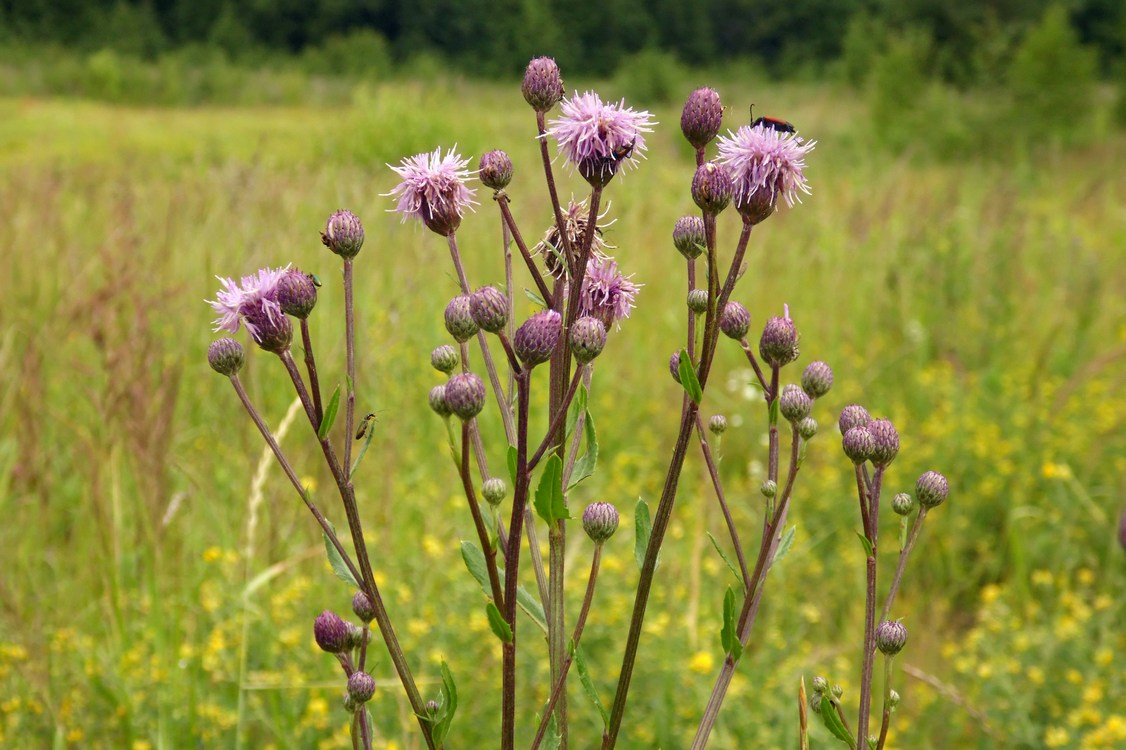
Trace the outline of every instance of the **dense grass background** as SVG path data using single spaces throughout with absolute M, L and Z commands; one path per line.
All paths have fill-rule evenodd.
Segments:
M 215 278 L 293 262 L 325 280 L 313 323 L 324 378 L 341 380 L 342 322 L 337 262 L 318 242 L 325 216 L 343 206 L 364 218 L 368 239 L 358 262 L 359 408 L 379 414 L 378 432 L 358 486 L 380 584 L 427 693 L 436 694 L 439 660 L 450 662 L 463 702 L 452 733 L 458 748 L 491 747 L 498 713 L 499 657 L 478 589 L 459 562 L 458 542 L 474 535 L 425 392 L 441 379 L 427 364 L 431 347 L 446 341 L 440 312 L 456 287 L 442 240 L 389 214 L 390 162 L 442 144 L 468 155 L 503 146 L 518 165 L 511 195 L 526 237 L 544 231 L 549 213 L 537 173 L 534 121 L 517 88 L 443 79 L 359 87 L 332 105 L 174 110 L 31 98 L 0 100 L 0 224 L 8 247 L 0 280 L 0 469 L 0 745 L 15 747 L 346 747 L 338 669 L 312 644 L 312 618 L 325 607 L 345 611 L 351 593 L 329 574 L 314 524 L 270 460 L 227 384 L 206 366 Z M 896 685 L 903 698 L 892 746 L 918 748 L 1115 747 L 1126 741 L 1126 688 L 1116 656 L 1126 651 L 1126 574 L 1115 536 L 1126 478 L 1126 297 L 1126 139 L 1096 130 L 1086 146 L 1064 149 L 1053 140 L 944 160 L 927 147 L 960 121 L 872 124 L 858 95 L 842 88 L 720 84 L 734 128 L 752 101 L 788 117 L 819 142 L 808 167 L 815 194 L 755 230 L 748 271 L 736 292 L 759 324 L 788 302 L 802 334 L 802 361 L 830 361 L 838 383 L 814 414 L 823 426 L 803 470 L 790 519 L 798 524 L 795 548 L 770 580 L 771 593 L 713 739 L 713 748 L 795 747 L 797 677 L 824 674 L 856 705 L 863 576 L 849 472 L 833 426 L 839 408 L 856 400 L 898 424 L 904 443 L 887 490 L 909 490 L 919 472 L 935 467 L 951 478 L 951 499 L 928 523 L 898 608 L 912 633 Z M 679 106 L 660 105 L 647 163 L 611 186 L 610 243 L 643 288 L 638 308 L 600 360 L 592 397 L 603 449 L 599 473 L 572 496 L 572 508 L 603 498 L 623 508 L 623 531 L 612 541 L 584 645 L 605 701 L 612 696 L 634 584 L 632 504 L 657 498 L 678 415 L 679 392 L 665 368 L 682 335 L 683 263 L 669 241 L 673 221 L 690 210 L 691 156 L 678 131 Z M 718 614 L 729 574 L 703 533 L 724 534 L 697 455 L 691 453 L 650 612 L 623 748 L 686 747 L 721 659 Z M 705 411 L 729 416 L 722 471 L 746 539 L 754 537 L 763 467 L 765 414 L 736 347 L 724 345 Z M 459 234 L 473 284 L 501 282 L 499 224 L 488 194 Z M 385 656 L 372 669 L 384 684 L 373 705 L 381 748 L 416 748 L 411 719 Z M 279 423 L 293 399 L 277 361 L 253 352 L 243 380 L 271 424 Z M 340 526 L 343 521 L 306 429 L 298 420 L 283 443 Z M 525 657 L 521 681 L 530 707 L 546 696 L 546 661 Z M 574 689 L 575 747 L 592 747 L 601 727 Z M 590 544 L 574 535 L 569 586 L 576 613 Z M 897 156 L 880 144 L 881 128 L 909 129 L 911 147 Z M 504 466 L 499 423 L 485 419 L 493 466 Z M 721 245 L 728 254 L 738 233 L 735 218 L 721 216 Z M 622 80 L 599 88 L 611 98 L 630 89 Z M 562 193 L 586 194 L 573 178 Z

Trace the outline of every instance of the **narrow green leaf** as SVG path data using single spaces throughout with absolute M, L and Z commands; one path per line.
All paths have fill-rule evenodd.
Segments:
M 721 631 L 721 642 L 725 653 L 730 654 L 734 662 L 738 662 L 743 648 L 738 636 L 736 628 L 736 613 L 735 594 L 733 590 L 729 585 L 725 593 L 723 607 L 723 625 Z
M 682 386 L 694 403 L 700 404 L 703 396 L 702 389 L 699 383 L 695 368 L 688 354 L 686 349 L 682 349 L 680 353 L 678 371 Z
M 448 733 L 458 706 L 458 699 L 455 683 L 446 661 L 441 661 L 442 685 L 439 702 L 440 707 L 438 713 L 434 718 L 432 733 L 436 746 L 441 746 Z
M 538 625 L 545 635 L 547 634 L 547 626 L 545 614 L 542 604 L 523 586 L 517 586 L 517 605 Z M 501 582 L 504 583 L 504 574 L 502 570 L 500 576 Z
M 548 730 L 540 746 L 546 750 L 558 750 L 562 744 L 562 735 L 559 729 L 555 712 L 549 718 Z
M 507 458 L 507 464 L 511 483 L 511 487 L 515 488 L 516 480 L 518 457 L 518 450 L 516 446 L 509 445 L 506 456 Z
M 908 518 L 905 516 L 900 517 L 899 540 L 899 548 L 901 552 L 906 546 L 908 531 Z
M 362 589 L 361 584 L 352 576 L 351 572 L 336 548 L 332 543 L 328 535 L 322 531 L 322 535 L 328 559 L 335 574 L 339 579 L 349 584 L 355 589 Z M 334 534 L 336 533 L 335 527 L 330 523 L 328 523 Z
M 721 547 L 718 541 L 710 532 L 706 532 L 707 535 L 717 552 L 738 581 L 745 587 L 745 584 L 740 571 L 736 565 Z
M 874 550 L 872 543 L 867 537 L 858 531 L 855 532 L 861 543 L 867 557 L 872 557 Z
M 639 498 L 635 510 L 635 557 L 638 567 L 642 567 L 645 557 L 650 537 L 652 527 L 648 504 L 644 500 Z
M 573 399 L 567 415 L 566 424 L 566 435 L 572 434 L 579 418 L 583 413 L 587 411 L 588 395 L 586 385 L 581 384 Z
M 354 476 L 357 468 L 370 446 L 375 434 L 374 424 L 367 423 L 367 428 L 362 436 L 364 438 L 364 442 L 359 451 L 350 469 L 349 477 Z
M 587 413 L 584 423 L 584 432 L 587 450 L 575 463 L 571 479 L 568 485 L 568 492 L 595 472 L 599 455 L 599 445 L 592 415 Z
M 851 735 L 845 727 L 836 711 L 835 704 L 833 703 L 836 699 L 831 699 L 826 695 L 822 700 L 819 713 L 823 722 L 828 729 L 835 737 L 844 742 L 851 748 L 855 748 L 856 744 Z
M 491 597 L 492 593 L 488 575 L 487 563 L 483 552 L 474 543 L 464 540 L 461 544 L 462 558 L 468 570 L 478 582 L 485 594 Z M 522 586 L 517 586 L 517 604 L 540 628 L 546 635 L 547 629 L 546 618 L 542 604 Z M 504 570 L 498 570 L 499 580 L 503 587 L 504 581 Z
M 340 402 L 340 386 L 338 385 L 335 389 L 324 411 L 323 418 L 318 429 L 318 438 L 323 440 L 328 434 L 332 427 L 337 414 Z
M 574 662 L 585 694 L 598 711 L 604 723 L 604 729 L 609 726 L 609 715 L 601 701 L 596 688 L 590 676 L 585 659 L 580 648 L 574 647 L 572 641 L 572 649 L 574 653 Z
M 779 424 L 780 410 L 780 400 L 776 395 L 769 405 L 768 416 L 769 426 L 773 427 Z
M 487 615 L 490 626 L 494 633 L 502 643 L 511 643 L 513 639 L 513 634 L 511 626 L 505 620 L 499 609 L 493 601 L 488 601 L 486 608 Z
M 571 518 L 565 504 L 562 486 L 562 461 L 558 455 L 554 454 L 548 458 L 535 493 L 534 506 L 537 513 L 544 521 L 550 525 L 554 524 L 557 520 Z
M 796 531 L 796 525 L 791 525 L 784 533 L 779 542 L 772 560 L 772 565 L 779 563 L 787 555 L 791 548 L 793 543 Z
M 526 288 L 524 290 L 526 297 L 534 303 L 542 308 L 547 308 L 548 306 L 545 300 L 544 300 L 533 290 Z

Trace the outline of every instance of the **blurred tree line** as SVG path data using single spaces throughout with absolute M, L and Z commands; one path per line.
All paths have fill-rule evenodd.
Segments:
M 233 61 L 257 63 L 281 56 L 304 58 L 313 71 L 348 74 L 390 62 L 407 63 L 420 56 L 455 65 L 469 75 L 508 76 L 521 71 L 530 57 L 548 53 L 573 75 L 606 76 L 639 53 L 657 51 L 689 66 L 716 66 L 733 59 L 755 59 L 774 75 L 819 73 L 843 58 L 846 65 L 864 65 L 855 47 L 887 45 L 906 35 L 926 39 L 929 71 L 958 86 L 989 82 L 1026 32 L 1044 17 L 1053 0 L 692 0 L 415 0 L 0 0 L 0 43 L 27 45 L 53 44 L 88 53 L 107 50 L 149 61 L 176 50 L 219 51 Z M 1070 0 L 1059 6 L 1081 44 L 1092 51 L 1097 72 L 1104 76 L 1118 72 L 1126 55 L 1126 4 L 1120 0 Z M 857 70 L 846 71 L 855 81 Z

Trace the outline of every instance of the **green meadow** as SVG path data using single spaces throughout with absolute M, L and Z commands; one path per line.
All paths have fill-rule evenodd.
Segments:
M 304 106 L 149 108 L 47 98 L 0 99 L 0 225 L 5 243 L 0 292 L 0 746 L 16 748 L 349 748 L 339 668 L 314 645 L 311 623 L 323 608 L 346 612 L 352 592 L 330 573 L 317 527 L 262 444 L 228 383 L 207 366 L 216 278 L 292 263 L 324 281 L 311 322 L 323 383 L 344 381 L 340 262 L 319 243 L 325 217 L 342 206 L 362 217 L 368 238 L 357 261 L 358 411 L 377 414 L 376 435 L 356 480 L 377 579 L 426 697 L 436 696 L 445 659 L 462 696 L 449 747 L 491 748 L 499 725 L 500 650 L 485 618 L 485 598 L 460 561 L 459 542 L 475 536 L 439 418 L 427 408 L 426 392 L 443 379 L 429 364 L 430 349 L 448 341 L 441 310 L 458 289 L 443 239 L 391 213 L 392 162 L 442 145 L 472 156 L 503 147 L 517 165 L 509 195 L 525 237 L 540 237 L 550 222 L 532 116 L 517 87 L 444 80 L 369 85 Z M 659 123 L 642 166 L 610 184 L 607 241 L 641 289 L 637 307 L 598 361 L 590 398 L 602 449 L 597 473 L 570 496 L 573 510 L 603 499 L 622 509 L 622 529 L 609 543 L 583 647 L 603 702 L 612 699 L 636 578 L 633 511 L 639 497 L 655 506 L 674 439 L 682 395 L 666 364 L 683 339 L 685 264 L 670 242 L 673 221 L 691 211 L 692 156 L 679 131 L 679 103 L 694 85 L 716 84 L 730 108 L 724 125 L 741 125 L 751 101 L 783 114 L 819 143 L 807 162 L 813 194 L 756 227 L 736 297 L 752 311 L 752 333 L 787 304 L 802 336 L 799 367 L 819 358 L 834 366 L 835 388 L 814 409 L 822 430 L 812 442 L 793 499 L 794 546 L 769 579 L 766 602 L 709 746 L 720 749 L 797 747 L 797 681 L 825 674 L 855 715 L 860 669 L 864 574 L 851 466 L 840 450 L 836 414 L 857 401 L 897 424 L 903 442 L 886 490 L 911 492 L 918 474 L 934 468 L 950 478 L 950 500 L 929 516 L 896 609 L 911 632 L 894 681 L 903 701 L 892 723 L 891 748 L 1109 748 L 1126 746 L 1126 555 L 1116 539 L 1126 488 L 1126 136 L 1107 132 L 1069 149 L 1052 140 L 946 158 L 926 148 L 887 149 L 857 93 L 839 87 L 695 81 L 653 110 Z M 734 579 L 705 534 L 727 538 L 698 450 L 692 447 L 658 574 L 620 747 L 676 749 L 688 746 L 723 656 L 719 633 L 724 590 Z M 759 528 L 767 417 L 741 350 L 724 338 L 703 412 L 728 416 L 720 470 L 745 540 Z M 243 381 L 303 478 L 339 529 L 345 520 L 307 426 L 289 413 L 295 396 L 276 357 L 249 350 Z M 458 235 L 472 285 L 503 282 L 500 217 L 485 189 Z M 376 748 L 418 749 L 417 728 L 385 653 L 374 650 Z M 528 744 L 548 683 L 546 652 L 522 651 L 517 744 Z M 569 622 L 577 615 L 592 546 L 574 525 L 568 555 Z M 573 748 L 596 747 L 602 721 L 572 680 Z M 491 466 L 504 467 L 505 446 L 499 418 L 482 418 Z M 739 231 L 736 217 L 720 215 L 720 254 L 729 258 Z M 585 197 L 585 182 L 562 171 L 561 194 Z M 941 136 L 921 121 L 910 138 L 922 146 Z M 888 513 L 881 538 L 894 540 L 898 522 Z M 891 542 L 883 556 L 884 584 L 895 562 Z M 815 747 L 835 741 L 818 725 Z M 535 308 L 518 295 L 520 316 Z

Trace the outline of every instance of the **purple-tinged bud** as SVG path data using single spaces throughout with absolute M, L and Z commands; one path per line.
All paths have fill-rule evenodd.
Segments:
M 907 493 L 898 493 L 892 498 L 891 505 L 892 509 L 897 515 L 904 516 L 909 515 L 914 509 L 914 501 L 911 495 Z
M 592 316 L 584 316 L 575 321 L 570 331 L 570 342 L 575 359 L 581 364 L 587 364 L 597 357 L 604 348 L 607 338 L 607 332 L 605 324 L 600 320 Z
M 446 329 L 460 344 L 477 334 L 478 325 L 472 314 L 470 295 L 459 295 L 451 300 L 445 308 L 444 315 Z
M 681 378 L 679 372 L 680 352 L 674 352 L 669 359 L 669 371 L 673 378 L 678 384 L 681 383 Z
M 241 369 L 245 360 L 245 354 L 242 345 L 234 339 L 228 337 L 214 341 L 209 345 L 207 357 L 209 364 L 213 370 L 222 375 L 233 376 Z
M 785 419 L 793 424 L 798 422 L 809 416 L 812 408 L 812 398 L 800 387 L 790 383 L 784 388 L 780 398 L 780 412 Z
M 725 416 L 720 414 L 712 416 L 709 421 L 709 429 L 711 433 L 718 436 L 723 434 L 728 429 L 728 423 Z
M 451 412 L 463 420 L 469 420 L 481 412 L 484 406 L 486 398 L 486 388 L 481 378 L 472 373 L 461 373 L 451 376 L 445 386 L 445 401 Z
M 525 100 L 537 112 L 547 112 L 564 97 L 564 86 L 558 66 L 552 58 L 540 57 L 531 60 L 526 69 L 521 88 Z
M 424 706 L 424 710 L 427 716 L 432 717 L 436 716 L 442 705 L 436 700 L 428 700 Z
M 829 365 L 822 361 L 813 361 L 805 368 L 801 380 L 801 386 L 810 397 L 815 399 L 823 396 L 829 392 L 833 383 L 833 374 Z
M 463 218 L 461 203 L 451 200 L 443 200 L 439 203 L 433 203 L 422 197 L 418 215 L 426 227 L 440 236 L 447 237 L 454 234 L 460 226 Z
M 876 647 L 885 655 L 892 656 L 900 652 L 906 644 L 908 635 L 907 630 L 901 622 L 884 620 L 878 625 L 875 632 Z
M 726 166 L 713 162 L 707 162 L 697 169 L 692 182 L 691 191 L 694 202 L 704 211 L 714 214 L 718 214 L 727 207 L 730 202 L 733 188 L 730 173 Z
M 687 295 L 687 305 L 689 310 L 697 315 L 704 314 L 707 310 L 709 299 L 708 291 L 704 289 L 694 289 Z
M 428 397 L 429 406 L 435 413 L 444 418 L 448 417 L 453 413 L 446 399 L 445 395 L 446 385 L 437 385 L 430 389 Z
M 723 108 L 719 95 L 714 89 L 703 87 L 697 89 L 690 94 L 682 110 L 681 123 L 682 132 L 690 144 L 699 151 L 715 138 L 721 127 Z
M 293 334 L 292 323 L 288 317 L 279 311 L 257 306 L 247 312 L 244 319 L 255 341 L 262 349 L 279 355 L 289 350 Z
M 797 431 L 802 440 L 808 441 L 812 439 L 817 433 L 819 426 L 816 420 L 808 416 L 797 423 Z
M 351 695 L 346 692 L 343 699 L 343 707 L 348 713 L 353 714 L 361 708 L 362 704 L 357 703 L 352 697 Z
M 861 464 L 868 460 L 875 447 L 875 439 L 866 427 L 860 426 L 849 429 L 842 438 L 842 447 L 845 454 L 854 464 Z
M 507 493 L 507 484 L 502 478 L 492 477 L 485 480 L 482 486 L 482 494 L 489 505 L 496 506 L 502 502 Z
M 736 341 L 743 341 L 749 329 L 751 317 L 749 311 L 740 302 L 728 301 L 720 315 L 719 324 L 721 331 L 730 338 Z
M 508 301 L 505 295 L 494 286 L 484 286 L 475 291 L 470 297 L 470 308 L 472 317 L 477 326 L 489 333 L 498 333 L 503 329 L 508 319 Z
M 737 196 L 734 204 L 737 211 L 747 224 L 754 226 L 764 221 L 774 213 L 777 206 L 778 191 L 760 189 L 752 192 L 741 194 Z
M 889 707 L 893 710 L 898 706 L 901 701 L 901 696 L 896 690 L 892 689 L 889 693 L 888 702 Z
M 323 244 L 336 254 L 344 258 L 353 258 L 358 254 L 362 247 L 365 238 L 363 226 L 358 217 L 350 211 L 340 209 L 328 218 L 325 229 L 321 236 Z
M 763 496 L 767 498 L 774 498 L 777 493 L 777 483 L 773 480 L 767 479 L 762 482 L 760 486 L 760 491 Z
M 361 704 L 370 700 L 373 696 L 375 691 L 376 685 L 374 678 L 366 672 L 360 671 L 355 671 L 348 679 L 347 688 L 349 697 L 357 704 Z
M 374 605 L 366 594 L 361 591 L 357 591 L 354 596 L 352 602 L 352 612 L 365 623 L 369 623 L 376 618 L 376 611 Z
M 437 347 L 431 352 L 431 364 L 437 370 L 446 374 L 450 374 L 456 369 L 460 362 L 460 358 L 456 349 L 450 345 L 445 344 Z
M 874 440 L 873 449 L 869 457 L 873 464 L 877 466 L 887 466 L 893 461 L 899 451 L 900 443 L 898 432 L 891 421 L 884 419 L 878 419 L 870 422 L 867 427 Z
M 363 643 L 364 639 L 365 629 L 351 622 L 346 621 L 348 632 L 348 649 L 359 648 Z
M 513 345 L 515 352 L 525 366 L 530 368 L 547 361 L 558 343 L 562 328 L 562 319 L 559 313 L 553 310 L 545 310 L 535 314 L 517 329 L 513 338 Z
M 602 544 L 614 534 L 619 524 L 619 513 L 614 505 L 604 502 L 595 502 L 588 506 L 582 516 L 583 529 L 596 545 Z
M 764 327 L 759 346 L 759 350 L 763 360 L 772 366 L 781 367 L 794 361 L 799 357 L 798 333 L 792 320 L 787 317 L 780 317 L 776 316 L 769 319 Z
M 314 625 L 314 636 L 319 647 L 324 651 L 330 653 L 340 653 L 348 649 L 349 639 L 349 632 L 347 623 L 334 612 L 325 609 L 316 619 Z
M 496 191 L 502 190 L 508 186 L 513 176 L 513 163 L 507 153 L 501 150 L 493 150 L 482 155 L 479 162 L 479 178 L 485 186 Z
M 872 421 L 869 412 L 861 405 L 854 404 L 845 407 L 840 414 L 838 422 L 839 430 L 843 436 L 848 430 L 854 427 L 867 426 Z
M 824 693 L 829 691 L 829 685 L 827 679 L 822 676 L 816 676 L 812 682 L 812 688 L 815 693 Z
M 937 471 L 927 471 L 919 477 L 916 483 L 916 493 L 919 503 L 923 507 L 930 509 L 942 504 L 947 498 L 949 489 L 947 479 Z
M 705 224 L 700 216 L 691 215 L 682 217 L 675 222 L 673 233 L 673 243 L 677 250 L 688 260 L 692 260 L 700 256 L 706 248 Z
M 317 301 L 317 288 L 310 276 L 297 270 L 290 270 L 279 279 L 276 289 L 277 301 L 284 313 L 299 319 L 306 319 L 314 307 Z

